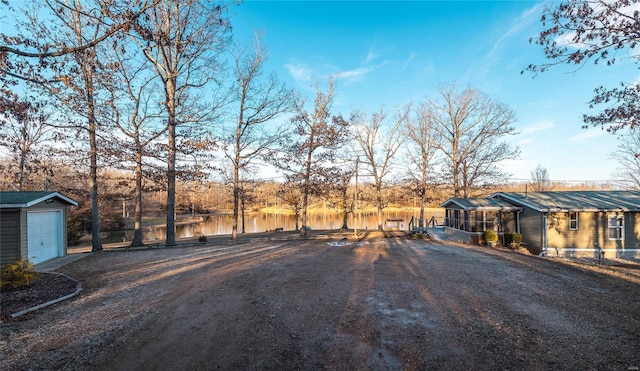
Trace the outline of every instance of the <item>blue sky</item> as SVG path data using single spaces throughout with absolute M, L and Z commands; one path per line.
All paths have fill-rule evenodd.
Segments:
M 581 113 L 588 113 L 588 102 L 592 97 L 594 88 L 601 85 L 612 87 L 623 81 L 638 81 L 640 74 L 632 60 L 623 58 L 613 67 L 587 65 L 578 71 L 573 66 L 559 66 L 534 78 L 530 73 L 520 73 L 527 64 L 544 62 L 541 47 L 528 43 L 542 28 L 539 20 L 545 2 L 523 1 L 435 1 L 392 2 L 372 1 L 248 1 L 231 9 L 234 39 L 240 43 L 249 43 L 255 30 L 262 33 L 264 46 L 272 53 L 265 68 L 275 71 L 282 80 L 303 93 L 313 95 L 313 78 L 326 81 L 328 75 L 339 75 L 334 111 L 348 115 L 352 108 L 365 108 L 369 113 L 383 108 L 388 112 L 409 101 L 422 101 L 427 96 L 436 94 L 439 83 L 455 82 L 461 87 L 469 86 L 480 89 L 509 106 L 517 113 L 518 121 L 515 125 L 520 134 L 509 139 L 521 149 L 520 158 L 504 163 L 504 169 L 516 179 L 528 180 L 532 170 L 539 164 L 548 169 L 551 181 L 598 181 L 610 179 L 616 167 L 609 154 L 616 149 L 616 137 L 598 128 L 582 129 Z

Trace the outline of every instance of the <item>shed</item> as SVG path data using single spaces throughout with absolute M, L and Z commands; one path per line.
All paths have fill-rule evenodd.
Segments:
M 57 257 L 66 255 L 67 249 L 67 234 L 66 223 L 67 207 L 71 205 L 78 206 L 77 202 L 57 192 L 0 192 L 0 266 L 16 261 L 27 260 L 33 264 L 37 264 Z

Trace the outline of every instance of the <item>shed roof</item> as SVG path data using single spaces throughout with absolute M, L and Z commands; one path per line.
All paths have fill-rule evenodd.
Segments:
M 57 192 L 45 191 L 29 191 L 27 192 L 0 192 L 0 208 L 21 208 L 30 207 L 36 204 L 52 199 L 56 198 L 70 205 L 78 206 L 77 202 Z
M 594 211 L 640 211 L 640 191 L 549 191 L 547 192 L 501 192 L 491 195 L 490 198 L 504 200 L 517 205 L 525 206 L 540 212 Z
M 465 210 L 483 210 L 487 211 L 492 210 L 521 210 L 521 207 L 519 207 L 501 199 L 495 198 L 451 198 L 439 206 L 447 208 L 447 205 L 456 205 Z

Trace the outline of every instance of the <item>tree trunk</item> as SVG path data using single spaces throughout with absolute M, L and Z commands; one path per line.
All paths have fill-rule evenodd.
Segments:
M 137 144 L 136 161 L 136 167 L 135 182 L 136 186 L 135 193 L 135 201 L 134 230 L 133 239 L 130 245 L 132 247 L 143 246 L 142 225 L 142 156 L 141 149 L 139 143 Z
M 19 180 L 18 185 L 19 183 L 19 189 L 17 189 L 21 192 L 24 191 L 24 184 L 25 160 L 26 154 L 24 150 L 21 150 L 19 164 Z
M 348 228 L 348 211 L 346 205 L 346 203 L 343 207 L 343 220 L 341 230 L 347 230 Z
M 309 183 L 311 172 L 312 153 L 314 146 L 314 141 L 313 128 L 309 141 L 309 146 L 306 163 L 304 180 L 303 187 L 303 196 L 302 213 L 302 217 L 301 236 L 307 236 L 307 213 L 308 205 Z
M 239 213 L 239 192 L 237 187 L 234 181 L 233 194 L 233 208 L 232 231 L 232 236 L 231 238 L 233 242 L 237 242 L 238 223 Z
M 342 193 L 343 218 L 342 223 L 341 230 L 347 230 L 348 228 L 348 206 L 347 208 L 348 202 L 347 186 L 345 183 Z
M 167 80 L 167 88 L 168 132 L 168 149 L 167 172 L 167 208 L 166 231 L 166 239 L 165 244 L 169 247 L 176 247 L 175 226 L 175 211 L 176 189 L 176 173 L 175 169 L 176 163 L 176 118 L 175 95 L 175 78 Z
M 92 224 L 91 228 L 92 240 L 92 251 L 103 251 L 100 233 L 100 225 L 98 197 L 97 162 L 97 143 L 96 138 L 97 122 L 95 116 L 95 109 L 93 85 L 93 76 L 94 70 L 92 64 L 83 59 L 82 64 L 86 93 L 87 105 L 88 131 L 90 150 L 90 174 L 89 178 L 90 186 L 91 212 L 91 216 Z M 86 53 L 82 58 L 90 58 Z
M 306 236 L 307 234 L 307 230 L 306 226 L 307 220 L 307 213 L 308 193 L 306 184 L 306 180 L 305 179 L 305 184 L 303 192 L 303 197 L 302 218 L 302 223 L 300 233 L 301 236 Z
M 237 133 L 235 149 L 234 165 L 233 184 L 233 208 L 232 231 L 232 236 L 231 238 L 233 242 L 237 242 L 238 225 L 239 209 L 239 170 L 239 138 Z M 241 131 L 239 125 L 237 131 Z
M 241 203 L 241 233 L 245 234 L 245 202 L 244 191 L 242 192 Z
M 95 128 L 95 119 L 92 119 L 90 125 L 89 133 L 90 149 L 90 184 L 91 214 L 92 226 L 91 230 L 92 236 L 92 251 L 101 251 L 103 250 L 100 233 L 100 222 L 98 204 L 98 193 L 97 170 L 97 150 Z M 92 106 L 89 110 L 93 111 Z
M 378 231 L 383 231 L 383 226 L 382 221 L 383 215 L 382 210 L 383 212 L 383 202 L 380 188 L 376 191 L 377 195 L 377 205 L 378 227 Z

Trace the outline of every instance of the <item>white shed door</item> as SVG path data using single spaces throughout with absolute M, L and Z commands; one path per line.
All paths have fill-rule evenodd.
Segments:
M 27 217 L 28 241 L 28 259 L 31 263 L 36 264 L 43 262 L 62 255 L 62 213 L 59 211 L 47 211 L 45 212 L 28 212 Z

